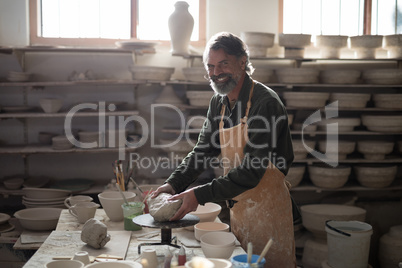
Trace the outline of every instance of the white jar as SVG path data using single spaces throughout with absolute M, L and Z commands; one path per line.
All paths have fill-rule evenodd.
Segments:
M 168 20 L 169 31 L 171 38 L 171 44 L 172 48 L 171 53 L 175 55 L 189 55 L 189 49 L 190 41 L 194 25 L 194 20 L 192 16 L 188 10 L 189 4 L 184 1 L 179 1 L 175 3 L 175 10 L 170 16 Z

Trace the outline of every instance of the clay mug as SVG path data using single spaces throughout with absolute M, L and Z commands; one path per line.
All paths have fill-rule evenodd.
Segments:
M 141 259 L 141 263 L 144 267 L 149 268 L 157 268 L 158 266 L 158 261 L 155 249 L 149 248 L 147 248 L 142 250 Z
M 73 206 L 78 203 L 85 202 L 89 202 L 93 201 L 93 198 L 89 196 L 83 195 L 77 195 L 75 196 L 71 196 L 65 199 L 64 203 L 67 208 L 71 208 L 69 207 Z
M 88 220 L 92 218 L 94 218 L 96 211 L 100 206 L 100 205 L 93 202 L 82 202 L 74 205 L 69 208 L 69 213 L 75 217 L 77 218 L 79 223 L 84 223 Z

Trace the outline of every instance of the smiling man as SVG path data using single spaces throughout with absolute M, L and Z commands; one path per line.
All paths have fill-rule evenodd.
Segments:
M 245 250 L 248 243 L 252 241 L 254 252 L 260 254 L 271 237 L 274 242 L 266 257 L 266 267 L 296 267 L 293 228 L 292 203 L 285 177 L 294 157 L 286 109 L 277 94 L 272 90 L 251 77 L 253 68 L 250 62 L 247 46 L 235 35 L 224 32 L 213 36 L 207 45 L 203 56 L 203 60 L 212 88 L 216 93 L 211 99 L 205 123 L 199 135 L 197 144 L 162 186 L 153 193 L 152 197 L 156 197 L 159 193 L 166 192 L 172 194 L 171 200 L 182 199 L 183 203 L 179 210 L 170 220 L 174 221 L 182 218 L 188 213 L 196 210 L 198 205 L 208 202 L 217 202 L 225 200 L 230 208 L 230 221 L 231 229 Z M 205 163 L 210 163 L 219 156 L 224 170 L 224 175 L 213 179 L 208 183 L 192 188 L 187 187 L 194 182 L 205 167 Z

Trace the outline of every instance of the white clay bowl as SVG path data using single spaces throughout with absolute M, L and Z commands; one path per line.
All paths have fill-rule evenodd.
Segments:
M 332 143 L 331 142 L 327 144 L 327 141 L 319 141 L 319 150 L 324 153 L 326 154 L 326 155 L 329 159 L 333 159 L 336 154 L 338 159 L 339 160 L 343 160 L 347 158 L 347 155 L 352 153 L 355 151 L 356 143 L 357 142 L 351 141 L 338 141 L 337 147 Z
M 314 150 L 316 143 L 316 141 L 314 140 L 306 140 L 302 141 L 301 139 L 293 139 L 292 141 L 294 156 L 294 160 L 299 160 L 306 159 L 308 153 Z
M 393 109 L 402 109 L 402 94 L 374 94 L 373 97 L 374 103 L 376 108 Z
M 360 36 L 354 36 L 350 37 L 350 40 L 351 48 L 355 50 L 356 54 L 356 58 L 363 59 L 371 59 L 375 58 L 375 53 L 377 48 L 381 48 L 383 40 L 383 36 L 381 35 L 362 35 Z
M 369 140 L 365 141 L 358 141 L 357 144 L 357 151 L 363 154 L 365 159 L 374 160 L 383 160 L 385 159 L 385 155 L 390 154 L 393 150 L 394 146 L 394 142 L 386 141 L 382 141 Z
M 308 68 L 283 68 L 279 69 L 276 69 L 275 72 L 280 83 L 302 83 L 300 84 L 308 83 L 315 84 L 313 83 L 318 83 L 318 79 L 320 71 L 318 69 Z
M 320 92 L 284 92 L 282 97 L 286 100 L 286 105 L 290 107 L 307 108 L 319 108 L 324 107 L 326 103 L 330 96 L 330 93 Z
M 148 66 L 138 66 L 134 65 L 130 67 L 130 72 L 131 70 L 133 80 L 158 80 L 165 81 L 170 80 L 171 76 L 176 68 L 170 67 Z
M 340 165 L 336 167 L 327 166 L 323 165 L 309 165 L 308 169 L 311 181 L 316 186 L 322 188 L 333 189 L 340 188 L 345 185 L 348 180 L 349 176 L 351 173 L 351 167 L 347 166 L 342 166 Z
M 402 130 L 402 115 L 362 115 L 362 121 L 363 125 L 365 125 L 369 131 L 383 132 L 392 133 L 397 132 L 401 132 Z
M 233 252 L 235 247 L 236 238 L 234 234 L 230 232 L 214 232 L 205 234 L 200 237 L 200 241 L 201 247 L 205 257 L 210 258 L 216 258 L 229 259 Z
M 363 186 L 371 188 L 381 188 L 388 187 L 395 179 L 397 171 L 397 165 L 390 166 L 392 165 L 359 165 L 354 167 L 354 171 L 355 171 L 358 182 Z
M 393 35 L 388 35 L 384 36 L 384 48 L 388 50 L 388 57 L 391 58 L 401 58 L 402 56 L 402 34 L 397 34 Z
M 337 69 L 335 70 L 325 70 L 321 71 L 320 76 L 321 81 L 322 83 L 331 84 L 357 84 L 361 75 L 361 71 L 357 70 L 341 70 Z
M 247 44 L 249 51 L 250 58 L 251 57 L 265 57 L 267 52 L 267 49 L 273 46 L 275 34 L 271 33 L 259 32 L 242 32 L 240 36 L 243 41 Z
M 317 123 L 318 125 L 318 129 L 325 131 L 329 130 L 328 129 L 327 125 L 331 124 L 338 124 L 338 131 L 341 132 L 349 132 L 353 131 L 355 127 L 359 126 L 361 123 L 361 119 L 359 118 L 332 118 L 330 119 L 326 119 L 321 121 Z
M 195 237 L 199 242 L 201 236 L 207 233 L 214 232 L 228 232 L 229 230 L 229 225 L 225 223 L 219 222 L 200 222 L 194 226 L 194 233 Z
M 365 83 L 372 84 L 401 84 L 402 82 L 402 70 L 400 69 L 369 69 L 371 70 L 366 70 L 362 72 L 362 77 L 365 82 Z
M 13 214 L 19 221 L 24 229 L 36 231 L 41 231 L 54 230 L 58 222 L 62 209 L 60 208 L 29 208 L 23 209 L 18 211 Z
M 267 83 L 271 81 L 273 77 L 274 73 L 274 71 L 272 68 L 266 67 L 256 67 L 252 75 L 252 78 L 257 81 L 263 83 Z
M 306 166 L 304 165 L 292 165 L 289 170 L 288 173 L 285 178 L 291 185 L 293 187 L 295 187 L 299 185 L 303 178 L 306 168 Z
M 338 107 L 341 108 L 362 108 L 366 107 L 367 103 L 370 99 L 371 98 L 371 94 L 367 93 L 331 93 L 330 98 L 329 98 L 331 103 L 335 101 L 338 101 Z
M 47 99 L 40 99 L 39 103 L 40 103 L 41 108 L 43 109 L 45 113 L 57 113 L 61 108 L 63 103 L 61 99 L 49 98 L 45 98 Z
M 316 36 L 316 46 L 320 48 L 320 53 L 322 58 L 334 58 L 336 59 L 340 57 L 340 49 L 346 47 L 347 45 L 348 36 L 334 35 L 320 35 Z

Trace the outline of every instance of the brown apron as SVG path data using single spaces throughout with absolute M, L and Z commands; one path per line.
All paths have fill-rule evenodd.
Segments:
M 285 183 L 285 176 L 271 162 L 263 177 L 256 187 L 245 192 L 233 198 L 237 202 L 230 211 L 230 217 L 231 229 L 240 242 L 243 249 L 246 250 L 248 242 L 252 242 L 253 246 L 253 253 L 259 255 L 271 237 L 274 242 L 266 256 L 266 263 L 265 267 L 280 268 L 296 267 L 293 223 L 291 199 L 288 188 Z M 221 120 L 219 125 L 221 149 L 221 157 L 225 159 L 224 174 L 228 174 L 229 170 L 239 165 L 244 157 L 243 150 L 248 140 L 248 130 L 247 119 L 251 103 L 251 98 L 253 93 L 254 83 L 250 91 L 250 93 L 245 116 L 238 125 L 231 128 L 224 129 L 223 124 L 225 105 L 223 105 L 221 113 Z

